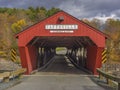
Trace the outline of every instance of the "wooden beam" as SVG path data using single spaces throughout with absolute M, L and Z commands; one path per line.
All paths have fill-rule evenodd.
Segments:
M 36 37 L 34 41 L 32 42 L 31 46 L 33 46 L 39 39 L 39 37 Z

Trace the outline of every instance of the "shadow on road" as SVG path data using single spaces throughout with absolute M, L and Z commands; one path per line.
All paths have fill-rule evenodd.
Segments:
M 60 74 L 58 75 L 65 74 L 72 74 L 77 75 L 75 74 L 79 75 L 77 74 L 84 75 L 89 75 L 87 73 L 81 70 L 76 68 L 70 61 L 69 59 L 68 61 L 67 57 L 66 59 L 64 55 L 56 55 L 54 58 L 53 62 L 49 64 L 46 68 L 40 71 L 40 74 L 45 74 L 46 72 L 48 76 L 48 74 L 54 74 L 52 75 L 56 74 Z

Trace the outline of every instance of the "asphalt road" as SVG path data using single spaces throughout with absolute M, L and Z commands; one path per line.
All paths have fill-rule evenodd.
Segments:
M 97 82 L 97 78 L 96 78 L 93 76 L 86 73 L 75 68 L 66 57 L 62 56 L 55 56 L 54 59 L 54 61 L 45 69 L 39 72 L 38 72 L 35 74 L 29 76 L 25 76 L 28 78 L 23 82 L 6 90 L 114 90 L 109 87 L 104 85 L 102 86 L 98 85 L 99 82 Z

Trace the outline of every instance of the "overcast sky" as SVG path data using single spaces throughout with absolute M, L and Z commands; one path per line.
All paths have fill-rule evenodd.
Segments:
M 48 9 L 52 7 L 56 7 L 61 9 L 65 11 L 78 18 L 91 18 L 95 17 L 101 19 L 105 19 L 110 17 L 115 18 L 120 18 L 120 0 L 0 0 L 0 7 L 4 7 L 17 8 L 28 8 L 30 6 L 36 7 L 39 6 L 41 7 L 42 6 L 46 7 Z

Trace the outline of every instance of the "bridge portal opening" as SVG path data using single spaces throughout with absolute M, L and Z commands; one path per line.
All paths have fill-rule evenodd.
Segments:
M 73 63 L 79 67 L 82 67 L 87 69 L 87 65 L 89 61 L 87 58 L 87 48 L 93 46 L 95 47 L 96 45 L 89 37 L 85 36 L 80 37 L 78 36 L 71 36 L 67 37 L 67 36 L 62 37 L 54 36 L 50 37 L 46 36 L 48 37 L 34 37 L 28 44 L 28 46 L 35 47 L 37 51 L 36 50 L 37 55 L 36 62 L 38 64 L 34 64 L 37 65 L 33 67 L 38 68 L 40 68 L 44 66 L 45 65 L 50 62 L 51 58 L 52 58 L 56 55 L 64 55 L 70 59 Z

